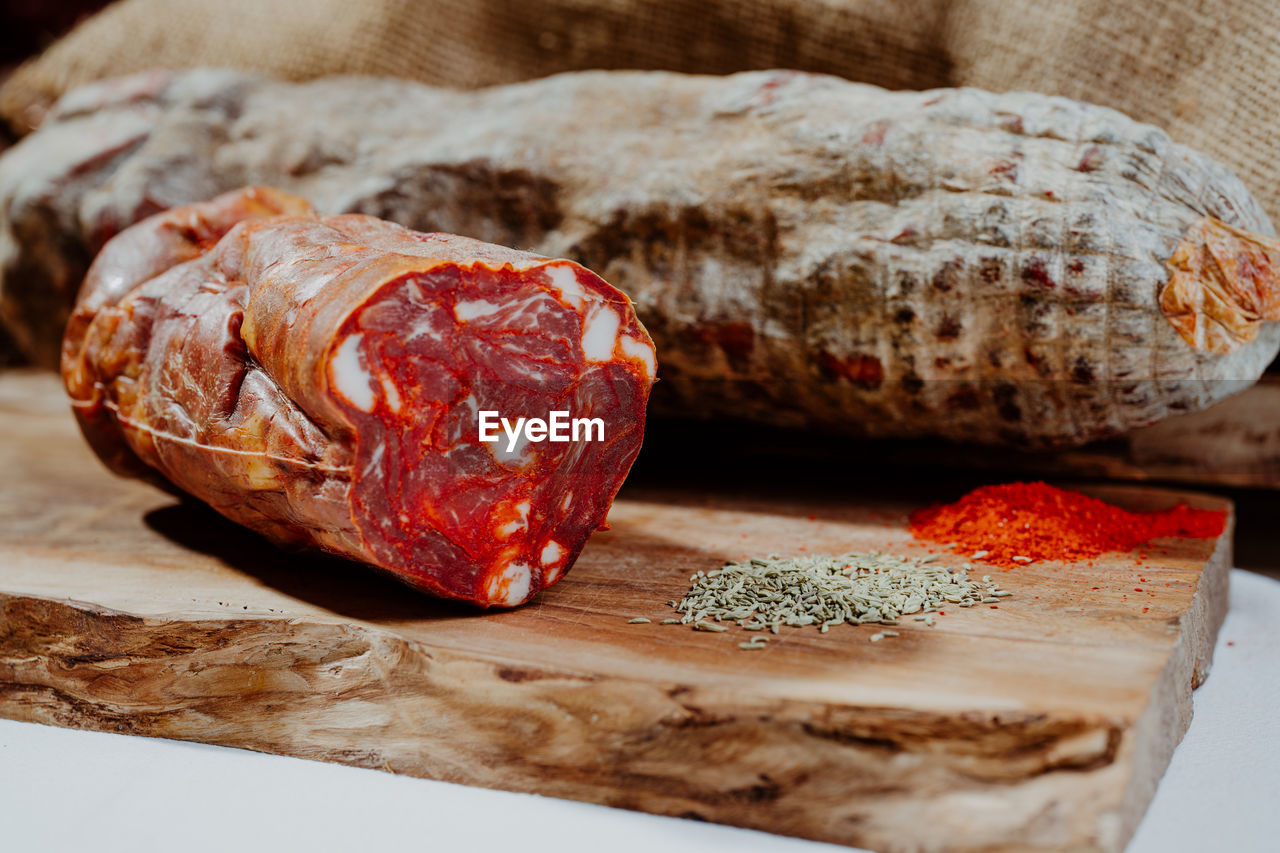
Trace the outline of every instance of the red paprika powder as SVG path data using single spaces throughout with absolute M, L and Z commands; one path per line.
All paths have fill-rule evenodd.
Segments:
M 1194 509 L 1182 503 L 1166 511 L 1139 513 L 1131 512 L 1077 492 L 1057 488 L 1042 482 L 1003 484 L 978 488 L 954 503 L 917 510 L 910 518 L 911 532 L 919 539 L 943 543 L 957 543 L 957 553 L 988 553 L 978 558 L 989 564 L 1009 568 L 1040 560 L 1067 561 L 1093 558 L 1109 551 L 1127 551 L 1161 537 L 1215 538 L 1221 534 L 1226 524 L 1226 511 Z

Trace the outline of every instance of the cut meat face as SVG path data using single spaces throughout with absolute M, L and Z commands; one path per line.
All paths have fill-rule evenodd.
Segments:
M 646 401 L 657 369 L 653 347 L 624 294 L 573 262 L 544 258 L 450 235 L 420 234 L 370 217 L 297 215 L 238 218 L 251 206 L 296 210 L 305 202 L 258 188 L 152 217 L 110 242 L 86 280 L 64 347 L 64 379 L 86 436 L 107 462 L 124 473 L 158 475 L 230 517 L 284 544 L 318 547 L 370 563 L 425 591 L 486 606 L 517 606 L 563 576 L 607 511 L 641 445 Z M 130 246 L 156 246 L 155 235 L 216 206 L 222 236 L 194 260 L 174 251 L 175 264 L 128 262 Z M 494 437 L 481 429 L 482 415 L 503 425 Z M 134 282 L 121 283 L 124 269 L 143 269 Z
M 495 604 L 516 604 L 557 578 L 607 512 L 612 493 L 602 492 L 599 481 L 631 465 L 646 388 L 636 376 L 652 377 L 652 365 L 625 352 L 627 343 L 643 340 L 634 322 L 626 335 L 621 329 L 626 305 L 603 297 L 591 283 L 578 284 L 579 269 L 564 263 L 527 271 L 447 268 L 389 283 L 346 321 L 332 348 L 327 371 L 330 385 L 356 429 L 358 479 L 352 498 L 359 530 L 379 562 L 413 572 L 427 554 L 432 562 L 469 568 L 441 576 L 444 595 L 479 598 Z M 484 442 L 479 428 L 481 412 L 499 413 L 508 423 L 566 412 L 569 419 L 599 419 L 604 439 L 561 442 L 498 439 Z M 563 298 L 558 277 L 572 279 L 579 305 Z M 607 343 L 598 340 L 603 315 L 611 336 Z

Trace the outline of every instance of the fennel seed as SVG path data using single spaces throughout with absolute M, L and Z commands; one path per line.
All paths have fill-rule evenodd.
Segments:
M 933 564 L 933 557 L 910 558 L 878 553 L 864 554 L 851 553 L 838 556 L 813 555 L 790 558 L 774 556 L 727 562 L 720 568 L 691 575 L 691 589 L 673 607 L 682 614 L 682 623 L 694 622 L 694 630 L 724 632 L 731 622 L 745 630 L 778 633 L 781 627 L 814 627 L 823 632 L 837 625 L 875 623 L 888 626 L 898 625 L 901 617 L 921 613 L 926 626 L 933 626 L 932 614 L 949 606 L 969 607 L 993 597 L 997 600 L 1010 594 L 985 575 L 980 582 L 969 577 L 970 563 L 955 571 Z M 875 637 L 897 636 L 897 632 L 881 630 Z

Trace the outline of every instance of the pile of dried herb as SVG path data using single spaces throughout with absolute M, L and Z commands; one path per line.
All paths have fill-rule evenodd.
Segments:
M 936 557 L 911 558 L 873 553 L 863 554 L 852 553 L 839 556 L 768 557 L 726 563 L 721 569 L 693 574 L 691 588 L 681 600 L 667 603 L 684 615 L 677 621 L 702 630 L 725 630 L 719 622 L 735 622 L 748 631 L 769 630 L 776 634 L 782 626 L 817 626 L 825 633 L 832 625 L 874 623 L 892 625 L 903 615 L 919 614 L 916 619 L 932 625 L 932 613 L 948 606 L 968 607 L 980 603 L 996 603 L 1012 593 L 1002 590 L 985 575 L 980 582 L 969 579 L 967 567 L 953 570 L 931 564 Z

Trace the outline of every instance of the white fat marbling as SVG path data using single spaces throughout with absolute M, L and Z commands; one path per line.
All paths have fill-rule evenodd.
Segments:
M 380 465 L 384 455 L 385 447 L 380 440 L 370 455 L 369 461 L 362 472 L 362 476 L 368 476 Z
M 617 342 L 620 319 L 617 313 L 610 307 L 604 304 L 593 305 L 585 321 L 581 345 L 584 358 L 588 361 L 600 362 L 612 360 L 614 348 Z
M 552 286 L 558 290 L 561 297 L 565 302 L 580 310 L 583 306 L 586 294 L 578 280 L 575 269 L 569 265 L 547 266 L 545 270 Z
M 564 554 L 564 549 L 560 544 L 553 540 L 549 540 L 541 552 L 541 561 L 543 566 L 549 567 L 559 563 Z
M 525 500 L 513 505 L 518 517 L 498 526 L 495 531 L 501 539 L 507 539 L 516 532 L 528 529 L 528 515 L 531 508 L 531 501 Z
M 520 603 L 528 597 L 532 581 L 532 570 L 528 564 L 514 562 L 509 564 L 499 573 L 489 576 L 486 583 L 486 593 L 490 603 L 512 606 Z
M 524 314 L 530 314 L 536 317 L 539 311 L 543 310 L 551 300 L 551 296 L 544 291 L 537 291 L 517 301 L 493 303 L 486 300 L 469 300 L 457 302 L 454 307 L 455 316 L 461 323 L 494 315 L 500 312 L 507 312 L 507 316 L 514 319 Z
M 640 361 L 644 364 L 649 378 L 653 378 L 656 374 L 656 363 L 653 349 L 651 345 L 641 340 L 624 335 L 619 340 L 622 351 L 627 356 Z
M 444 335 L 441 329 L 437 327 L 430 315 L 417 315 L 410 325 L 405 340 L 410 341 L 420 338 L 426 338 L 438 341 L 443 340 Z
M 362 335 L 357 334 L 346 338 L 333 354 L 329 367 L 330 382 L 333 389 L 354 406 L 364 412 L 371 412 L 375 404 L 375 397 L 371 384 L 371 377 L 363 365 L 360 349 Z
M 454 307 L 455 316 L 459 321 L 464 322 L 480 317 L 493 314 L 507 306 L 482 300 L 458 301 Z
M 393 412 L 399 412 L 401 408 L 401 397 L 394 383 L 386 376 L 380 376 L 380 382 L 388 408 Z
M 474 393 L 472 392 L 458 402 L 457 407 L 460 413 L 460 420 L 464 423 L 478 423 L 478 401 Z M 466 410 L 465 415 L 460 410 Z
M 485 442 L 483 446 L 488 449 L 494 460 L 502 464 L 519 466 L 525 463 L 524 451 L 529 442 L 527 432 L 522 428 L 512 437 L 505 427 L 499 429 L 499 440 L 494 442 Z

